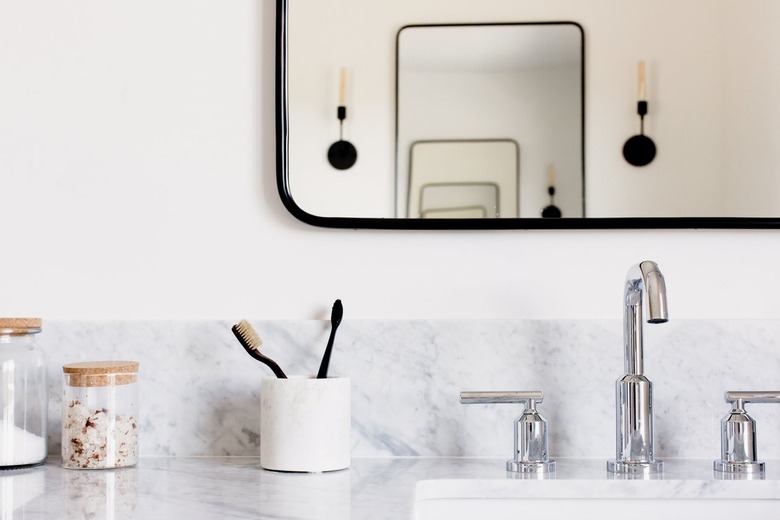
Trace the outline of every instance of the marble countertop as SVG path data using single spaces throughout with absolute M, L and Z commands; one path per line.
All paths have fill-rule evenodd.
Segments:
M 255 457 L 143 458 L 136 468 L 94 471 L 67 470 L 60 467 L 58 458 L 52 457 L 44 467 L 0 473 L 0 518 L 66 518 L 155 519 L 186 518 L 190 520 L 225 518 L 324 520 L 329 519 L 411 519 L 415 495 L 426 498 L 456 496 L 465 491 L 478 496 L 594 497 L 695 498 L 753 498 L 780 499 L 780 461 L 768 461 L 765 480 L 727 481 L 716 479 L 708 460 L 667 460 L 663 479 L 646 481 L 622 481 L 608 478 L 603 459 L 560 459 L 555 480 L 532 481 L 508 479 L 502 459 L 434 458 L 354 458 L 350 470 L 321 474 L 300 474 L 278 473 L 262 470 Z

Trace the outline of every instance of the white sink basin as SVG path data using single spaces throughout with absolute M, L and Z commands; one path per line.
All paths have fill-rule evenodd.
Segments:
M 775 518 L 780 507 L 780 495 L 776 481 L 662 480 L 626 481 L 605 479 L 565 480 L 462 479 L 423 480 L 416 484 L 413 520 L 441 520 L 504 519 L 526 518 L 530 515 L 545 515 L 550 518 L 568 518 L 605 520 L 694 519 L 710 520 L 743 518 L 747 515 L 762 515 L 757 518 Z

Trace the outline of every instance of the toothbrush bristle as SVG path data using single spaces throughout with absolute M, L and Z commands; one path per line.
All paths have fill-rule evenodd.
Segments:
M 247 320 L 241 320 L 240 322 L 232 327 L 233 332 L 243 340 L 247 346 L 258 351 L 262 341 L 259 335 Z

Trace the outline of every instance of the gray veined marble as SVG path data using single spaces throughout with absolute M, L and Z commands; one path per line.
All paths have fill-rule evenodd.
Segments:
M 646 481 L 616 481 L 608 478 L 602 460 L 561 459 L 557 477 L 553 480 L 535 481 L 507 479 L 502 459 L 439 458 L 355 458 L 350 470 L 319 474 L 280 473 L 262 470 L 257 457 L 143 457 L 137 468 L 100 471 L 80 471 L 61 468 L 57 457 L 52 457 L 44 467 L 18 471 L 0 472 L 0 518 L 43 519 L 65 519 L 164 520 L 184 518 L 189 520 L 234 519 L 271 520 L 403 520 L 411 518 L 415 500 L 463 496 L 482 498 L 604 498 L 701 499 L 720 503 L 722 499 L 761 501 L 767 511 L 776 511 L 775 503 L 780 495 L 780 461 L 771 461 L 765 480 L 747 482 L 725 481 L 714 478 L 710 466 L 699 461 L 680 460 L 671 465 L 664 480 Z
M 615 381 L 623 372 L 621 320 L 591 321 L 484 320 L 472 321 L 345 321 L 341 325 L 332 357 L 330 374 L 352 377 L 352 455 L 356 457 L 411 456 L 472 456 L 505 458 L 512 454 L 512 421 L 522 412 L 519 405 L 462 406 L 459 402 L 460 390 L 543 390 L 545 416 L 549 422 L 550 456 L 608 459 L 614 455 L 615 424 L 614 395 Z M 272 375 L 266 367 L 251 359 L 235 341 L 228 321 L 46 321 L 39 341 L 49 354 L 50 396 L 50 452 L 59 453 L 61 366 L 67 362 L 104 358 L 140 360 L 141 418 L 141 456 L 254 456 L 259 454 L 259 380 Z M 646 328 L 646 372 L 654 383 L 656 456 L 668 458 L 697 458 L 714 460 L 719 454 L 719 420 L 729 411 L 722 394 L 727 390 L 780 389 L 780 321 L 696 321 L 677 321 Z M 251 321 L 264 341 L 262 349 L 291 374 L 315 374 L 329 334 L 329 321 Z M 774 407 L 755 407 L 761 459 L 780 458 L 780 411 Z

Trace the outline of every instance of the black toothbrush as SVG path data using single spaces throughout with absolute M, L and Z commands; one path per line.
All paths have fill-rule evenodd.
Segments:
M 248 321 L 242 319 L 238 324 L 234 325 L 231 329 L 239 342 L 251 357 L 267 365 L 273 371 L 277 378 L 287 378 L 287 376 L 277 363 L 260 352 L 259 348 L 263 341 Z
M 331 314 L 331 331 L 327 346 L 321 362 L 317 376 L 318 379 L 327 378 L 327 375 L 331 353 L 334 342 L 336 332 L 341 322 L 343 315 L 343 307 L 340 299 L 337 299 L 334 303 Z

